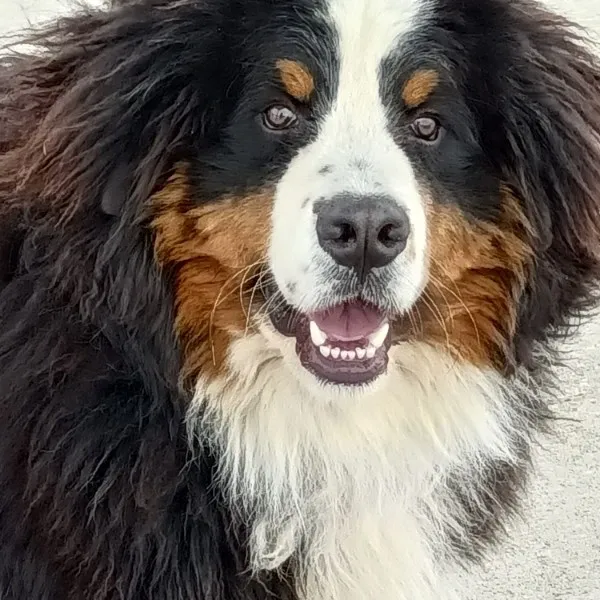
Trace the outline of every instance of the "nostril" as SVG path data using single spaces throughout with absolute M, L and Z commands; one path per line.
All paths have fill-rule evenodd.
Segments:
M 378 241 L 385 246 L 390 247 L 390 248 L 396 246 L 398 242 L 401 242 L 403 237 L 399 227 L 396 225 L 390 223 L 382 227 L 378 234 Z
M 319 223 L 318 226 L 318 231 L 321 241 L 330 244 L 344 246 L 356 243 L 357 239 L 357 231 L 353 224 L 348 221 L 342 220 L 336 220 L 331 222 Z
M 398 222 L 388 223 L 379 229 L 377 236 L 378 242 L 384 246 L 391 249 L 396 248 L 406 243 L 409 236 L 409 228 L 407 220 L 399 220 Z
M 347 223 L 342 223 L 338 226 L 339 234 L 336 241 L 343 244 L 349 244 L 357 242 L 357 236 L 355 228 L 350 223 L 346 222 Z

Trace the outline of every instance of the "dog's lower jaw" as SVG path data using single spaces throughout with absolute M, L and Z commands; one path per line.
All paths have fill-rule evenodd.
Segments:
M 229 376 L 217 381 L 201 381 L 188 415 L 189 433 L 209 431 L 218 456 L 225 496 L 229 499 L 233 513 L 250 528 L 250 567 L 257 572 L 291 565 L 300 600 L 437 600 L 454 598 L 442 573 L 454 541 L 468 536 L 471 518 L 458 496 L 476 499 L 484 483 L 486 468 L 496 461 L 516 465 L 520 460 L 522 423 L 516 400 L 518 382 L 507 382 L 495 371 L 458 363 L 443 351 L 424 344 L 406 343 L 391 349 L 389 373 L 371 392 L 347 402 L 323 401 L 290 371 L 286 349 L 258 334 L 237 340 L 230 349 Z M 457 480 L 463 489 L 455 490 Z

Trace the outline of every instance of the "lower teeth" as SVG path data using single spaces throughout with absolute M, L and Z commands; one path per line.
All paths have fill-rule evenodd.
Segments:
M 333 347 L 326 344 L 327 336 L 319 327 L 316 322 L 310 321 L 309 327 L 310 333 L 310 337 L 314 345 L 319 348 L 321 355 L 326 358 L 330 358 L 334 360 L 351 361 L 369 359 L 374 359 L 378 348 L 382 347 L 389 332 L 389 323 L 382 324 L 377 331 L 371 334 L 366 341 L 369 345 L 365 347 L 357 347 L 351 350 L 342 349 L 338 347 Z
M 353 361 L 357 359 L 361 360 L 365 359 L 371 359 L 375 356 L 377 349 L 372 345 L 366 348 L 357 348 L 354 350 L 342 350 L 339 348 L 332 348 L 323 344 L 319 349 L 321 354 L 326 358 L 339 359 L 345 361 Z

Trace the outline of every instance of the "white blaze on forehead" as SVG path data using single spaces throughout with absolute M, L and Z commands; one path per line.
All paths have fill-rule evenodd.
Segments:
M 414 28 L 415 17 L 424 0 L 329 0 L 329 16 L 332 20 L 338 36 L 339 82 L 332 117 L 327 124 L 332 124 L 337 120 L 337 125 L 343 127 L 343 121 L 334 117 L 352 116 L 352 126 L 348 131 L 357 136 L 386 126 L 385 110 L 380 93 L 380 73 L 382 64 L 396 49 L 404 36 Z

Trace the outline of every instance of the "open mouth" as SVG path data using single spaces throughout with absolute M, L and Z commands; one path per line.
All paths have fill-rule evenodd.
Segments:
M 296 350 L 302 365 L 322 381 L 343 385 L 359 385 L 371 382 L 384 373 L 387 368 L 390 343 L 390 324 L 385 313 L 374 306 L 358 299 L 354 299 L 339 304 L 325 310 L 307 314 L 299 313 L 288 307 L 279 305 L 279 309 L 270 313 L 271 320 L 275 328 L 284 335 L 296 338 Z

